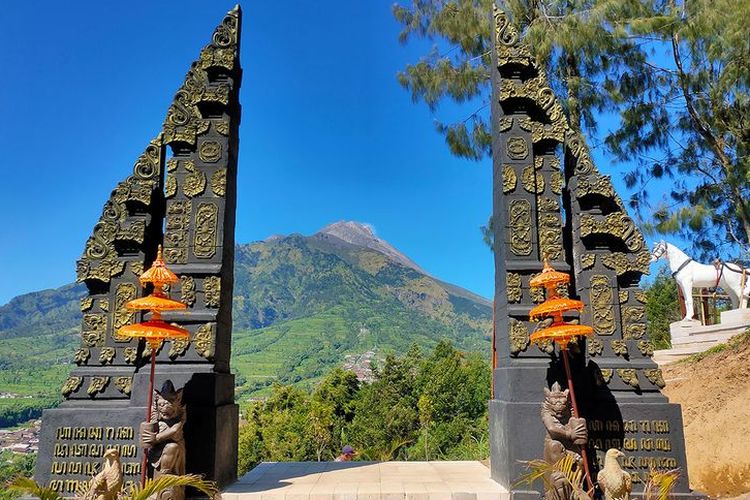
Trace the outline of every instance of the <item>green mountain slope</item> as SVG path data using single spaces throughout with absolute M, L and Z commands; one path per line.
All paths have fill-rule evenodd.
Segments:
M 238 391 L 241 397 L 262 396 L 274 380 L 309 385 L 334 365 L 339 365 L 348 357 L 381 357 L 387 352 L 404 352 L 413 342 L 429 348 L 442 338 L 448 338 L 463 350 L 489 352 L 491 305 L 488 301 L 465 290 L 432 278 L 386 242 L 376 237 L 367 226 L 349 222 L 334 224 L 311 236 L 293 235 L 237 246 L 235 268 L 233 367 L 238 379 Z M 47 398 L 56 396 L 57 389 L 70 367 L 69 362 L 78 340 L 78 300 L 85 293 L 81 285 L 67 285 L 60 288 L 20 296 L 0 308 L 0 391 Z

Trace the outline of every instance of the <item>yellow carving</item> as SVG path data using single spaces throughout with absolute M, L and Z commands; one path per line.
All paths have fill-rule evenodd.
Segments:
M 190 200 L 168 201 L 164 239 L 164 255 L 166 262 L 174 264 L 183 264 L 187 262 L 188 230 L 191 215 L 192 205 Z
M 84 312 L 92 308 L 93 304 L 94 301 L 92 297 L 85 297 L 80 300 L 80 308 L 81 312 Z
M 582 269 L 588 269 L 594 266 L 596 258 L 596 254 L 582 254 L 580 258 L 581 264 Z
M 544 176 L 540 173 L 537 172 L 533 165 L 529 165 L 523 169 L 522 176 L 522 183 L 525 190 L 531 193 L 540 194 L 544 191 L 545 185 Z
M 626 306 L 622 308 L 622 313 L 623 321 L 627 323 L 634 323 L 639 321 L 643 319 L 645 315 L 645 308 L 641 306 Z
M 619 252 L 615 252 L 608 254 L 602 256 L 602 262 L 604 266 L 615 271 L 618 276 L 630 272 L 638 272 L 646 275 L 649 271 L 651 255 L 647 248 L 635 254 L 627 254 Z
M 132 377 L 122 376 L 120 377 L 115 377 L 113 382 L 116 388 L 122 393 L 126 395 L 130 395 L 132 388 Z
M 129 265 L 130 265 L 130 270 L 135 276 L 139 277 L 143 274 L 144 270 L 144 266 L 142 261 L 131 261 Z
M 100 352 L 99 361 L 101 364 L 112 363 L 115 357 L 115 347 L 103 347 Z
M 660 388 L 665 388 L 665 383 L 661 369 L 657 368 L 653 369 L 645 369 L 643 370 L 646 377 L 651 383 Z
M 94 347 L 104 342 L 104 333 L 106 329 L 107 320 L 105 314 L 96 314 L 91 313 L 87 314 L 84 314 L 82 324 L 82 337 L 84 344 L 90 347 Z
M 226 136 L 228 136 L 230 131 L 229 126 L 229 122 L 225 120 L 221 120 L 213 123 L 214 127 L 215 130 L 220 134 Z
M 199 158 L 203 161 L 209 163 L 214 163 L 220 160 L 222 155 L 222 146 L 220 142 L 207 140 L 202 143 L 199 150 Z
M 216 252 L 217 239 L 218 209 L 215 204 L 206 202 L 198 205 L 196 216 L 196 225 L 194 237 L 194 246 L 193 251 L 196 257 L 203 258 L 211 258 Z
M 623 338 L 627 340 L 632 340 L 639 339 L 644 337 L 646 333 L 646 325 L 643 323 L 633 323 L 631 324 L 626 324 L 624 328 Z
M 603 342 L 599 339 L 594 337 L 587 340 L 587 349 L 589 354 L 593 356 L 596 355 L 602 355 L 604 347 Z
M 214 308 L 218 308 L 220 303 L 221 281 L 219 276 L 209 276 L 204 279 L 204 295 L 206 307 Z
M 215 323 L 206 323 L 199 327 L 194 336 L 193 343 L 195 351 L 201 356 L 209 360 L 212 360 L 214 355 L 214 327 Z
M 85 364 L 90 357 L 90 350 L 87 348 L 78 348 L 74 357 L 74 362 L 78 364 Z
M 516 160 L 522 160 L 527 158 L 529 153 L 527 141 L 522 137 L 509 137 L 507 141 L 507 153 L 510 158 Z
M 187 173 L 184 179 L 183 186 L 183 193 L 188 197 L 194 197 L 200 195 L 205 191 L 206 185 L 206 177 L 204 173 L 196 168 L 194 162 L 190 161 L 185 161 L 183 164 L 184 168 Z
M 513 192 L 516 188 L 517 182 L 517 176 L 512 166 L 508 165 L 504 165 L 503 170 L 503 192 L 506 194 Z
M 83 377 L 74 376 L 70 376 L 63 385 L 61 391 L 61 392 L 66 398 L 72 393 L 79 389 L 83 382 Z
M 135 284 L 131 283 L 121 283 L 117 285 L 115 296 L 115 309 L 113 313 L 113 339 L 117 342 L 129 342 L 131 338 L 119 336 L 118 332 L 121 327 L 132 323 L 135 317 L 135 312 L 127 309 L 126 304 L 137 297 L 137 288 Z
M 562 173 L 558 171 L 551 172 L 550 181 L 550 188 L 552 192 L 559 195 L 562 191 L 564 183 Z
M 640 340 L 637 345 L 639 350 L 643 356 L 649 357 L 653 356 L 654 348 L 653 350 L 653 345 L 650 341 L 644 340 Z
M 539 197 L 538 200 L 538 207 L 539 211 L 546 212 L 550 212 L 559 213 L 559 202 L 553 198 L 543 197 Z
M 226 174 L 227 172 L 225 168 L 220 168 L 213 173 L 211 180 L 211 184 L 212 192 L 217 196 L 222 197 L 225 195 L 226 187 Z
M 637 375 L 636 369 L 627 369 L 619 368 L 616 370 L 619 377 L 627 384 L 635 388 L 639 388 L 639 381 Z
M 509 341 L 511 354 L 516 355 L 521 352 L 526 350 L 530 342 L 528 327 L 522 322 L 512 318 L 509 319 Z
M 104 391 L 110 380 L 110 376 L 95 376 L 91 378 L 89 386 L 87 390 L 87 394 L 92 395 L 96 394 Z
M 641 234 L 630 217 L 621 212 L 614 212 L 602 218 L 587 214 L 582 215 L 580 221 L 580 233 L 583 238 L 592 234 L 607 234 L 621 239 L 632 252 L 638 252 L 645 248 L 645 242 Z
M 614 311 L 612 306 L 613 298 L 613 294 L 610 287 L 609 278 L 605 275 L 595 275 L 591 277 L 590 297 L 590 301 L 592 312 L 592 321 L 594 329 L 597 335 L 611 335 L 615 332 Z
M 557 213 L 544 212 L 539 214 L 539 241 L 542 254 L 553 260 L 558 259 L 562 252 L 562 223 Z
M 627 356 L 628 352 L 627 343 L 623 340 L 612 340 L 610 343 L 613 351 L 616 355 L 621 356 Z
M 189 345 L 189 340 L 184 339 L 171 340 L 171 346 L 168 354 L 171 359 L 175 359 L 176 357 L 184 355 Z
M 180 285 L 181 301 L 189 306 L 193 305 L 196 299 L 196 290 L 194 278 L 190 276 L 180 276 Z
M 123 352 L 123 356 L 127 364 L 134 364 L 137 359 L 137 349 L 133 347 L 126 347 Z
M 498 120 L 498 124 L 497 131 L 502 133 L 507 131 L 511 129 L 513 125 L 513 118 L 511 117 L 506 116 L 504 117 L 503 117 Z
M 544 140 L 551 140 L 562 143 L 565 137 L 565 131 L 567 127 L 566 121 L 560 115 L 556 120 L 550 124 L 546 124 L 534 121 L 527 117 L 524 117 L 519 120 L 519 126 L 523 129 L 531 132 L 532 142 L 537 143 Z M 515 89 L 515 94 L 526 89 Z
M 176 178 L 174 174 L 168 173 L 166 177 L 165 186 L 165 197 L 170 198 L 174 197 L 177 192 L 178 187 Z

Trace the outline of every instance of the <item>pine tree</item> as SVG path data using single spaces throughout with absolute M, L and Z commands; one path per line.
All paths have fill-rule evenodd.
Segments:
M 615 0 L 572 0 L 564 3 L 554 0 L 502 0 L 498 6 L 509 13 L 524 34 L 525 41 L 541 65 L 547 69 L 554 89 L 567 111 L 572 126 L 580 130 L 596 131 L 595 111 L 615 111 L 622 99 L 638 93 L 649 83 L 637 76 L 646 58 L 643 48 L 633 41 L 627 29 L 625 20 L 643 14 L 644 10 L 638 2 Z M 444 134 L 451 152 L 458 156 L 479 160 L 490 152 L 491 137 L 488 124 L 489 110 L 489 85 L 492 42 L 491 17 L 493 0 L 413 0 L 410 6 L 395 5 L 393 9 L 394 17 L 404 26 L 399 38 L 404 44 L 411 37 L 427 38 L 435 43 L 433 50 L 419 61 L 398 74 L 399 83 L 411 92 L 413 101 L 424 101 L 434 112 L 441 101 L 449 99 L 459 103 L 479 101 L 478 108 L 464 120 L 447 124 L 437 121 L 437 130 Z
M 646 231 L 679 235 L 690 242 L 699 257 L 750 252 L 750 35 L 746 21 L 750 16 L 750 0 L 498 0 L 498 6 L 508 13 L 522 33 L 528 47 L 546 72 L 573 128 L 592 135 L 598 133 L 595 116 L 603 111 L 620 115 L 621 127 L 604 135 L 605 148 L 619 160 L 636 163 L 624 180 L 633 191 L 629 203 L 643 219 Z M 400 83 L 411 92 L 414 101 L 424 101 L 435 113 L 444 100 L 476 105 L 472 114 L 455 123 L 436 122 L 453 155 L 481 161 L 490 151 L 489 100 L 490 52 L 492 48 L 490 14 L 493 0 L 412 0 L 409 5 L 396 5 L 392 11 L 403 27 L 399 40 L 406 42 L 413 36 L 434 41 L 433 51 L 397 75 Z M 669 182 L 666 190 L 651 182 L 659 178 Z M 648 192 L 657 190 L 660 196 L 652 201 Z M 486 242 L 491 245 L 488 228 L 483 228 Z
M 634 191 L 630 204 L 648 216 L 654 214 L 647 228 L 663 234 L 678 234 L 691 243 L 698 257 L 713 258 L 718 254 L 747 256 L 750 228 L 750 33 L 747 26 L 750 10 L 750 0 L 670 0 L 654 3 L 652 15 L 632 21 L 631 28 L 636 35 L 653 38 L 655 51 L 665 53 L 665 57 L 651 57 L 646 70 L 652 83 L 644 93 L 629 96 L 621 113 L 622 127 L 606 139 L 608 147 L 622 160 L 638 159 L 637 164 L 625 179 Z M 668 195 L 651 201 L 648 196 L 653 179 L 664 179 L 669 184 Z

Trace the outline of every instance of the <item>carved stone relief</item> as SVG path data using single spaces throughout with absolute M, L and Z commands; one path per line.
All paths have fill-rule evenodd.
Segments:
M 532 224 L 531 215 L 531 203 L 527 200 L 519 199 L 511 200 L 509 212 L 510 245 L 513 253 L 520 256 L 526 256 L 530 255 L 532 250 L 531 229 Z
M 605 275 L 595 275 L 591 277 L 590 300 L 592 312 L 593 327 L 597 335 L 612 335 L 615 331 L 615 319 L 613 307 L 613 293 L 610 287 L 609 278 Z
M 520 321 L 510 318 L 510 327 L 509 336 L 510 350 L 511 354 L 517 354 L 526 350 L 530 342 L 528 329 L 524 323 Z
M 529 153 L 527 141 L 522 137 L 510 137 L 507 142 L 507 153 L 510 158 L 516 160 L 523 160 L 527 158 Z
M 196 216 L 196 226 L 194 238 L 194 246 L 193 251 L 196 257 L 201 258 L 211 258 L 216 252 L 217 239 L 218 209 L 214 203 L 206 202 L 198 205 Z
M 521 300 L 522 292 L 521 283 L 521 279 L 520 275 L 516 273 L 508 272 L 506 275 L 506 291 L 509 302 L 518 302 Z

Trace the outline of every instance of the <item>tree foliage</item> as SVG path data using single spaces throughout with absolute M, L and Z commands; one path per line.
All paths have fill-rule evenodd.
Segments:
M 430 355 L 424 356 L 415 345 L 403 357 L 388 355 L 380 367 L 375 367 L 374 381 L 360 385 L 354 374 L 337 368 L 330 372 L 310 394 L 289 386 L 276 385 L 270 398 L 253 403 L 247 411 L 247 422 L 240 428 L 240 472 L 246 471 L 261 461 L 308 460 L 332 460 L 346 444 L 353 446 L 361 459 L 376 460 L 411 459 L 480 459 L 488 456 L 487 403 L 489 396 L 490 372 L 488 364 L 478 355 L 461 353 L 446 341 L 439 343 Z
M 614 157 L 633 166 L 624 179 L 631 190 L 630 206 L 638 211 L 648 231 L 678 235 L 692 243 L 699 257 L 747 252 L 750 233 L 750 37 L 746 26 L 750 11 L 750 0 L 533 0 L 498 0 L 498 6 L 508 12 L 523 34 L 525 42 L 547 74 L 573 128 L 595 135 L 597 114 L 604 112 L 619 116 L 620 126 L 603 134 L 603 144 Z M 418 62 L 407 66 L 398 76 L 399 82 L 410 91 L 415 101 L 424 101 L 433 111 L 444 101 L 471 102 L 480 108 L 463 120 L 453 123 L 436 122 L 452 153 L 477 161 L 490 151 L 489 114 L 490 12 L 493 0 L 413 0 L 407 5 L 395 5 L 394 16 L 402 26 L 401 42 L 415 36 L 433 41 L 435 47 Z M 658 185 L 659 179 L 668 184 L 666 190 Z
M 750 238 L 750 58 L 750 41 L 746 21 L 750 15 L 750 0 L 664 0 L 650 2 L 651 16 L 632 22 L 632 30 L 635 35 L 655 39 L 656 54 L 644 70 L 651 82 L 645 93 L 629 96 L 623 107 L 621 128 L 606 139 L 610 150 L 623 160 L 637 159 L 636 165 L 625 179 L 634 192 L 631 201 L 635 208 L 653 210 L 653 219 L 647 228 L 665 234 L 678 234 L 693 244 L 693 250 L 701 257 L 713 258 L 718 253 L 736 255 L 747 251 Z M 648 195 L 654 179 L 668 180 L 668 196 L 650 202 Z
M 526 42 L 542 67 L 546 68 L 555 91 L 567 111 L 572 126 L 578 129 L 596 130 L 595 111 L 615 110 L 623 99 L 638 94 L 648 83 L 638 73 L 646 58 L 643 48 L 631 39 L 624 20 L 639 15 L 643 10 L 638 2 L 615 0 L 575 0 L 564 2 L 553 0 L 502 0 L 499 6 L 509 13 L 523 31 Z M 392 12 L 402 27 L 400 41 L 407 42 L 411 36 L 425 38 L 434 42 L 434 48 L 417 63 L 409 65 L 398 75 L 399 83 L 410 91 L 414 101 L 423 101 L 434 111 L 442 101 L 451 100 L 457 103 L 472 102 L 479 108 L 464 120 L 447 124 L 437 121 L 437 130 L 444 134 L 450 150 L 458 156 L 479 160 L 489 153 L 491 141 L 488 102 L 492 43 L 491 18 L 493 0 L 413 0 L 409 6 L 395 5 Z
M 671 347 L 670 323 L 680 320 L 682 316 L 681 314 L 676 282 L 669 272 L 668 267 L 661 267 L 653 282 L 646 287 L 646 312 L 648 319 L 647 334 L 656 349 L 665 349 Z

